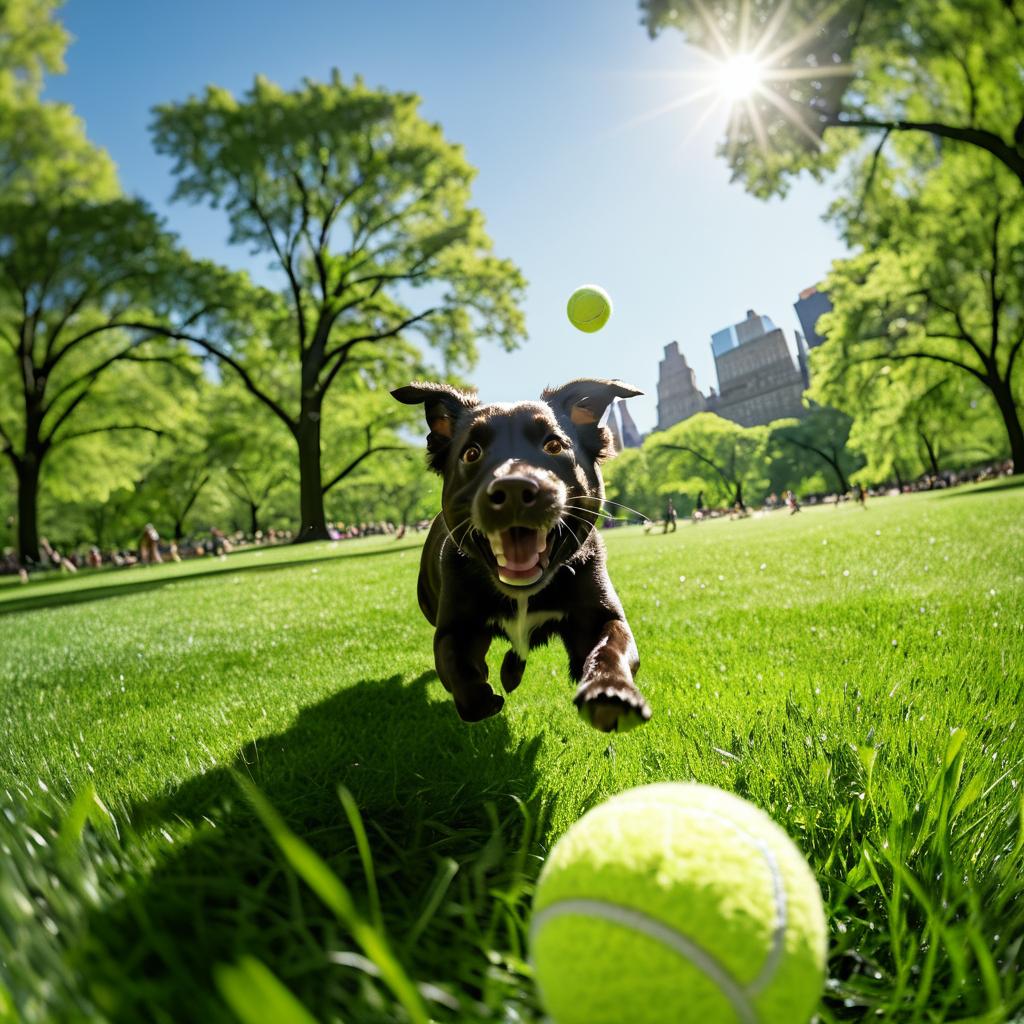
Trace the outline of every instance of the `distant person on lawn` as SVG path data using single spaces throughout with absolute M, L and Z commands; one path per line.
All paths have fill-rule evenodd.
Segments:
M 664 521 L 663 533 L 668 533 L 670 528 L 673 533 L 677 528 L 677 513 L 672 499 L 668 498 Z
M 162 563 L 163 560 L 159 550 L 159 534 L 152 523 L 147 523 L 139 540 L 139 560 L 144 564 L 153 564 Z

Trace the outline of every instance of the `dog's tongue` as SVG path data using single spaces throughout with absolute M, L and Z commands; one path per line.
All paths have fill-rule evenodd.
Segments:
M 521 527 L 514 527 L 500 531 L 501 546 L 505 561 L 504 568 L 513 572 L 522 572 L 533 570 L 538 565 L 541 553 L 545 546 L 546 531 L 529 529 Z

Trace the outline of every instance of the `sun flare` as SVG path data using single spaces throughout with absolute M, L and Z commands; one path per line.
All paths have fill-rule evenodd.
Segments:
M 739 53 L 731 56 L 718 64 L 713 73 L 713 81 L 717 92 L 730 103 L 738 102 L 750 98 L 761 86 L 765 73 L 765 67 L 753 54 Z

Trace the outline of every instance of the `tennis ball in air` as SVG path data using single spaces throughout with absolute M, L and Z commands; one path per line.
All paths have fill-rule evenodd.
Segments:
M 785 832 L 762 811 L 738 797 L 701 784 L 660 783 L 627 791 L 590 810 L 556 843 L 538 880 L 531 931 L 531 955 L 544 1007 L 558 1024 L 807 1024 L 823 988 L 826 952 L 826 923 L 819 889 L 808 864 Z
M 587 333 L 592 333 L 601 329 L 607 322 L 611 315 L 612 309 L 611 299 L 605 290 L 596 285 L 585 285 L 572 292 L 567 305 L 567 312 L 570 322 L 578 329 Z

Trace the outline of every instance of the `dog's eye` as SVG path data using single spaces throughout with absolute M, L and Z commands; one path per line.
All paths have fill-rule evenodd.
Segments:
M 552 438 L 544 443 L 544 451 L 551 455 L 558 455 L 566 448 L 558 438 Z
M 468 463 L 474 463 L 479 460 L 482 454 L 482 450 L 478 444 L 470 444 L 463 452 L 461 457 L 463 462 Z

